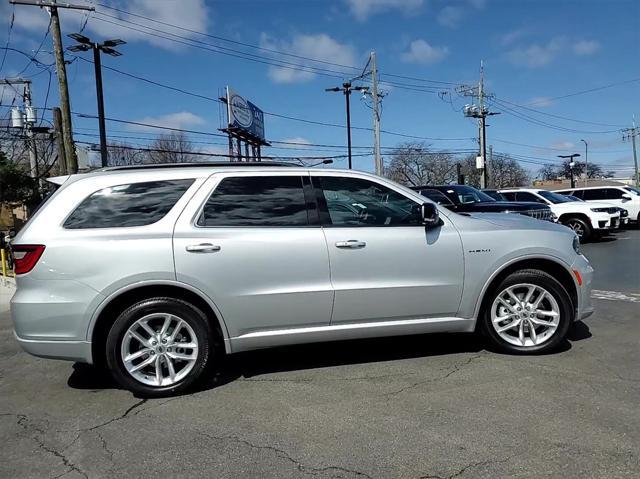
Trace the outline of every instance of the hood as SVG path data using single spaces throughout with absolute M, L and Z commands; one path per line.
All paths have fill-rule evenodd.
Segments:
M 537 203 L 500 201 L 491 202 L 487 201 L 485 202 L 480 202 L 463 204 L 457 205 L 461 211 L 474 212 L 522 212 L 534 210 L 549 210 L 548 206 Z
M 568 229 L 565 226 L 548 221 L 539 220 L 525 215 L 517 214 L 491 213 L 466 213 L 465 215 L 485 223 L 491 225 L 506 229 L 539 229 L 559 231 Z

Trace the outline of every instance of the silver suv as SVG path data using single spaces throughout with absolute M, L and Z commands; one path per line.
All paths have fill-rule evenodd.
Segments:
M 538 353 L 552 350 L 564 339 L 571 322 L 591 315 L 590 286 L 593 270 L 580 251 L 575 233 L 568 228 L 522 216 L 502 214 L 462 215 L 440 208 L 417 193 L 388 180 L 361 172 L 254 164 L 229 163 L 162 167 L 118 167 L 53 180 L 61 185 L 20 232 L 13 242 L 18 288 L 10 303 L 16 338 L 25 350 L 37 356 L 105 365 L 121 385 L 138 394 L 153 397 L 184 391 L 225 354 L 278 345 L 432 332 L 483 332 L 495 347 L 511 353 Z

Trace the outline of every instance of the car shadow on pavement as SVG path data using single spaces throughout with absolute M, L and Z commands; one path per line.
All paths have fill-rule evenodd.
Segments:
M 467 353 L 475 353 L 485 350 L 493 351 L 481 335 L 471 334 L 427 334 L 421 335 L 365 339 L 287 346 L 239 353 L 228 356 L 201 381 L 195 391 L 202 391 L 213 389 L 243 378 L 251 378 L 260 375 L 347 365 L 363 364 Z M 68 387 L 96 392 L 103 389 L 120 388 L 105 369 L 84 364 L 76 363 L 68 380 Z M 580 321 L 573 324 L 564 342 L 552 354 L 562 353 L 571 349 L 571 343 L 592 337 L 587 325 Z M 193 388 L 185 394 L 194 392 Z

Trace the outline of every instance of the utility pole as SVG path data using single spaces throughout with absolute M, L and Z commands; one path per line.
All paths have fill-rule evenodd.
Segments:
M 485 188 L 488 183 L 486 159 L 487 159 L 486 142 L 486 117 L 499 114 L 499 112 L 490 112 L 485 105 L 485 98 L 492 96 L 486 94 L 484 90 L 484 70 L 483 63 L 481 60 L 480 73 L 480 79 L 477 87 L 469 86 L 463 86 L 458 88 L 458 92 L 466 96 L 474 97 L 478 99 L 478 105 L 473 104 L 464 106 L 464 115 L 467 117 L 478 118 L 479 122 L 479 161 L 477 161 L 477 168 L 481 170 L 481 188 Z
M 491 168 L 493 165 L 493 145 L 489 145 L 489 153 L 488 160 L 485 164 L 486 186 L 488 188 L 492 188 L 494 185 L 492 179 L 492 175 Z
M 575 188 L 575 185 L 573 169 L 575 165 L 574 158 L 578 157 L 582 156 L 578 153 L 573 153 L 575 154 L 565 155 L 558 155 L 559 158 L 565 159 L 569 159 L 569 163 L 570 177 L 571 188 Z
M 70 51 L 77 52 L 87 51 L 91 49 L 93 53 L 97 100 L 99 126 L 101 159 L 101 167 L 108 167 L 108 159 L 106 133 L 103 92 L 101 61 L 101 52 L 116 57 L 123 55 L 112 47 L 125 44 L 125 41 L 118 39 L 107 40 L 101 43 L 94 42 L 87 37 L 78 33 L 67 35 L 79 43 L 69 48 Z
M 65 147 L 63 135 L 61 110 L 57 107 L 53 107 L 52 111 L 55 139 L 58 152 L 58 172 L 60 175 L 64 175 L 68 174 L 67 165 L 65 159 Z
M 634 180 L 636 186 L 640 186 L 640 176 L 638 167 L 638 163 L 636 147 L 636 136 L 640 136 L 640 128 L 636 127 L 635 118 L 634 116 L 633 120 L 633 124 L 632 128 L 628 128 L 623 130 L 623 141 L 627 141 L 630 139 L 632 143 L 632 147 L 634 162 L 634 173 L 635 175 Z
M 11 114 L 12 118 L 11 127 L 22 130 L 26 139 L 26 145 L 29 155 L 30 175 L 33 179 L 38 178 L 37 151 L 34 136 L 34 126 L 36 122 L 36 113 L 32 105 L 31 84 L 31 80 L 18 78 L 0 80 L 0 84 L 9 85 L 23 85 L 23 90 L 22 97 L 24 111 L 18 107 L 13 109 Z
M 325 91 L 330 92 L 343 92 L 345 96 L 346 106 L 346 121 L 347 135 L 348 157 L 348 168 L 352 170 L 352 156 L 351 135 L 350 112 L 350 96 L 352 91 L 362 91 L 367 92 L 369 87 L 365 87 L 359 86 L 353 87 L 350 81 L 343 83 L 342 87 L 337 87 L 325 89 Z
M 29 6 L 48 7 L 51 18 L 51 30 L 59 88 L 62 118 L 63 134 L 67 168 L 70 174 L 77 173 L 78 165 L 72 133 L 72 127 L 70 103 L 64 58 L 60 24 L 58 13 L 58 8 L 91 11 L 95 11 L 94 7 L 85 5 L 63 4 L 58 5 L 55 0 L 46 1 L 40 0 L 9 0 L 11 4 L 27 5 Z
M 579 140 L 585 144 L 585 171 L 584 186 L 586 187 L 588 183 L 588 143 L 583 139 Z
M 378 76 L 376 58 L 376 54 L 373 50 L 370 55 L 371 65 L 372 96 L 373 110 L 374 143 L 375 174 L 382 176 L 383 172 L 383 164 L 380 147 L 380 115 L 378 89 Z

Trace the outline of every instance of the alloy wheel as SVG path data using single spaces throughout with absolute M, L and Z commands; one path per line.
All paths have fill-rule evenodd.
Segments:
M 172 314 L 155 313 L 144 316 L 136 321 L 127 329 L 122 340 L 121 349 L 121 358 L 127 372 L 139 382 L 149 386 L 162 387 L 174 385 L 186 377 L 195 365 L 198 355 L 199 341 L 192 327 L 181 318 Z
M 582 224 L 582 223 L 574 221 L 568 221 L 567 226 L 573 230 L 578 236 L 579 238 L 583 238 L 585 234 L 585 230 Z
M 557 301 L 550 292 L 538 285 L 530 284 L 518 284 L 507 288 L 496 296 L 491 308 L 491 324 L 498 335 L 505 341 L 511 344 L 522 347 L 531 347 L 540 345 L 548 341 L 554 334 L 558 328 L 560 321 L 560 308 Z

